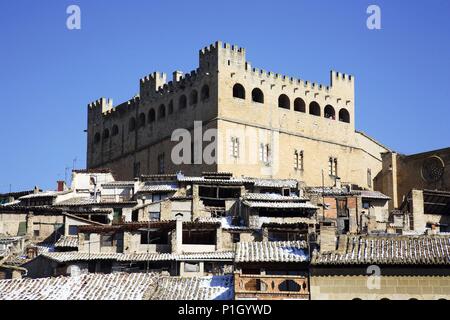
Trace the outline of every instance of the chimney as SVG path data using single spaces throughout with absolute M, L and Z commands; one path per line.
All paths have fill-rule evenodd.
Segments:
M 57 190 L 58 192 L 62 191 L 66 191 L 67 189 L 67 187 L 65 181 L 60 180 L 58 181 L 57 182 Z
M 336 249 L 336 226 L 331 222 L 324 222 L 320 223 L 320 252 L 326 252 L 335 251 Z
M 339 189 L 341 189 L 342 185 L 341 184 L 341 179 L 339 177 L 335 177 L 335 187 Z
M 38 186 L 35 186 L 33 190 L 33 194 L 38 194 L 40 190 Z
M 183 72 L 179 71 L 174 71 L 173 74 L 173 81 L 174 83 L 180 81 L 181 77 L 183 76 Z
M 182 213 L 178 213 L 175 215 L 176 219 L 176 252 L 174 253 L 181 254 L 182 252 L 182 246 L 183 226 L 183 215 Z

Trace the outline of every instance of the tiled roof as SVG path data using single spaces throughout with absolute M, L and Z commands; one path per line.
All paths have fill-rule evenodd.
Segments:
M 266 201 L 284 201 L 288 202 L 303 201 L 307 201 L 308 199 L 309 198 L 305 198 L 296 196 L 283 196 L 279 194 L 275 194 L 271 193 L 272 194 L 260 193 L 248 193 L 244 195 L 241 197 L 245 200 Z
M 154 300 L 232 300 L 234 295 L 233 284 L 233 276 L 211 276 L 209 277 L 191 277 L 187 278 L 175 277 L 163 277 L 158 283 L 157 289 L 149 296 L 149 299 Z
M 159 278 L 151 273 L 123 273 L 101 274 L 90 273 L 74 277 L 57 277 L 34 279 L 27 278 L 12 280 L 0 280 L 0 300 L 141 300 L 148 291 L 153 291 L 155 285 Z
M 75 197 L 62 201 L 56 203 L 55 206 L 72 206 L 89 205 L 96 204 L 96 202 L 93 197 Z
M 299 218 L 294 222 L 279 222 L 275 220 L 272 223 L 271 221 L 263 222 L 261 227 L 264 228 L 266 227 L 271 228 L 298 228 L 303 227 L 306 225 L 316 225 L 319 223 L 314 219 L 304 217 L 306 218 Z
M 247 178 L 247 180 L 253 182 L 256 187 L 262 187 L 283 188 L 296 188 L 298 183 L 298 181 L 293 179 L 265 179 L 251 178 Z
M 72 192 L 72 190 L 68 190 L 64 191 L 48 191 L 26 195 L 19 198 L 21 200 L 34 198 L 45 197 L 56 197 L 59 195 L 64 195 Z
M 15 242 L 25 238 L 26 237 L 18 236 L 0 236 L 0 244 L 7 244 Z
M 351 191 L 344 187 L 343 188 L 329 187 L 309 187 L 307 188 L 306 189 L 307 193 L 314 194 L 322 194 L 328 196 L 344 196 L 360 195 L 359 191 Z
M 362 198 L 375 199 L 386 200 L 390 200 L 390 197 L 385 195 L 382 193 L 378 191 L 364 190 L 362 190 L 358 192 L 361 194 Z
M 70 236 L 63 236 L 55 243 L 55 247 L 58 248 L 78 248 L 79 243 L 78 240 L 78 236 L 72 236 L 68 235 Z
M 253 183 L 253 182 L 246 179 L 233 178 L 229 179 L 206 178 L 204 177 L 188 177 L 184 176 L 186 177 L 180 177 L 179 176 L 178 181 L 183 182 L 189 182 L 207 184 L 212 184 L 233 185 L 241 185 L 247 183 Z
M 311 263 L 317 265 L 326 265 L 367 264 L 402 265 L 450 265 L 450 236 L 446 235 L 420 236 L 388 236 L 350 236 L 344 247 L 335 252 L 315 253 Z
M 150 184 L 146 183 L 136 192 L 166 192 L 177 191 L 178 189 L 178 187 L 174 184 Z
M 109 260 L 128 262 L 159 261 L 186 261 L 190 260 L 194 261 L 203 260 L 209 261 L 220 260 L 232 260 L 234 257 L 234 252 L 228 251 L 222 252 L 218 251 L 216 252 L 211 252 L 189 253 L 182 254 L 166 253 L 97 253 L 75 252 L 53 252 L 43 253 L 42 256 L 57 262 L 61 263 L 73 261 Z
M 239 263 L 248 262 L 304 262 L 309 260 L 308 252 L 307 248 L 308 248 L 306 241 L 294 241 L 270 242 L 264 241 L 266 242 L 238 242 L 235 257 L 235 262 Z
M 135 181 L 110 181 L 112 182 L 102 183 L 101 186 L 104 187 L 133 187 L 135 183 Z
M 298 202 L 281 202 L 259 201 L 252 201 L 244 200 L 242 203 L 246 206 L 253 208 L 270 208 L 291 209 L 301 208 L 308 209 L 318 209 L 318 207 L 310 203 Z

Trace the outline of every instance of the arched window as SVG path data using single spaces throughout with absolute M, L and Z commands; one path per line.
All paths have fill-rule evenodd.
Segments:
M 142 112 L 139 116 L 138 126 L 140 127 L 144 127 L 145 126 L 146 118 L 145 114 L 143 113 Z
M 309 113 L 312 115 L 319 116 L 321 115 L 321 111 L 320 106 L 317 102 L 314 101 L 310 103 L 309 108 Z
M 158 119 L 162 119 L 165 118 L 166 113 L 166 109 L 164 104 L 162 104 L 159 106 L 158 115 Z
M 168 113 L 169 115 L 173 114 L 173 100 L 170 100 L 168 107 Z
M 306 111 L 306 105 L 304 100 L 300 98 L 296 98 L 294 101 L 294 111 L 301 112 L 305 113 Z
M 292 292 L 297 292 L 301 291 L 301 289 L 300 285 L 296 282 L 292 280 L 286 280 L 282 282 L 281 282 L 278 287 L 279 291 Z
M 339 121 L 343 122 L 350 123 L 350 116 L 348 111 L 344 108 L 342 108 L 341 110 L 340 108 L 339 115 Z
M 264 103 L 264 95 L 262 91 L 258 88 L 254 88 L 252 91 L 252 101 L 255 102 L 260 103 Z
M 108 129 L 104 129 L 103 134 L 103 139 L 105 140 L 109 138 L 110 134 L 109 130 Z
M 204 101 L 208 99 L 209 99 L 210 95 L 209 87 L 208 85 L 204 85 L 201 90 L 201 100 Z
M 278 106 L 279 108 L 290 109 L 290 101 L 289 97 L 284 94 L 281 94 L 278 99 Z
M 117 125 L 114 125 L 112 128 L 112 136 L 114 136 L 118 135 L 119 131 L 119 129 Z
M 136 128 L 136 121 L 134 117 L 132 117 L 131 119 L 130 117 L 129 124 L 129 132 L 131 132 L 135 130 Z
M 196 90 L 193 90 L 190 95 L 190 98 L 189 103 L 191 106 L 197 104 L 198 102 L 198 94 Z
M 335 110 L 332 105 L 327 105 L 324 110 L 324 116 L 325 118 L 334 120 L 336 119 L 335 114 Z
M 187 99 L 185 95 L 181 95 L 179 99 L 178 108 L 181 109 L 185 109 L 187 106 Z
M 94 138 L 94 143 L 99 143 L 101 138 L 100 133 L 96 132 L 98 133 L 95 133 Z
M 154 122 L 156 117 L 155 115 L 155 111 L 152 107 L 152 109 L 150 109 L 148 116 L 148 123 L 152 123 Z
M 245 99 L 245 90 L 243 86 L 241 84 L 237 83 L 233 86 L 233 97 L 243 99 Z

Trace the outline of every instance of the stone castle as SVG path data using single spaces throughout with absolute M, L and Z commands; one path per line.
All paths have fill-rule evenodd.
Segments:
M 254 68 L 246 58 L 245 48 L 219 42 L 199 50 L 199 67 L 190 73 L 174 72 L 172 81 L 167 81 L 167 74 L 155 72 L 140 80 L 140 93 L 133 98 L 115 107 L 111 99 L 102 98 L 88 105 L 87 165 L 88 169 L 111 168 L 118 179 L 131 179 L 143 174 L 170 173 L 181 171 L 190 175 L 199 175 L 203 172 L 229 172 L 237 176 L 297 179 L 310 186 L 333 185 L 337 176 L 345 183 L 355 184 L 366 189 L 373 189 L 373 179 L 382 169 L 381 153 L 391 151 L 363 133 L 355 130 L 355 80 L 353 76 L 331 70 L 330 85 L 318 84 Z M 211 163 L 199 162 L 174 164 L 171 159 L 172 149 L 179 141 L 172 141 L 171 136 L 174 130 L 181 128 L 188 130 L 194 135 L 194 121 L 201 121 L 203 135 L 209 129 L 217 129 L 217 139 L 212 139 L 218 161 Z

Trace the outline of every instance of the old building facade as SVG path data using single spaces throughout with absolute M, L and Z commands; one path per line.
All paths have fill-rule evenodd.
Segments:
M 328 86 L 297 79 L 254 68 L 247 59 L 245 49 L 219 41 L 199 51 L 199 68 L 185 75 L 178 71 L 174 72 L 172 81 L 167 82 L 166 74 L 156 72 L 140 80 L 140 93 L 127 102 L 113 107 L 112 100 L 103 98 L 88 105 L 87 168 L 111 168 L 119 179 L 131 179 L 142 174 L 185 172 L 190 175 L 198 175 L 202 172 L 231 172 L 236 176 L 245 175 L 255 177 L 290 178 L 303 181 L 308 185 L 322 185 L 322 176 L 326 186 L 334 184 L 334 177 L 339 176 L 344 181 L 372 189 L 372 181 L 381 169 L 381 153 L 389 150 L 361 132 L 355 131 L 355 101 L 354 90 L 355 80 L 353 76 L 332 71 Z M 179 140 L 171 141 L 172 133 L 177 129 L 187 129 L 193 138 L 189 142 L 190 150 L 182 152 L 185 163 L 173 163 L 172 152 Z M 215 148 L 215 161 L 206 161 L 202 156 L 202 152 L 211 152 L 211 148 Z M 194 121 L 202 121 L 202 127 L 197 129 Z M 207 129 L 215 129 L 216 135 L 212 132 Z

